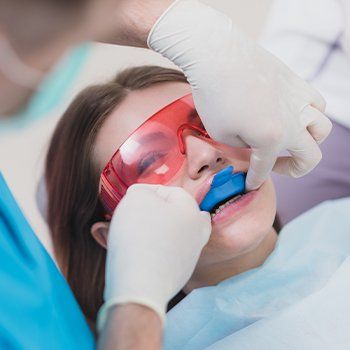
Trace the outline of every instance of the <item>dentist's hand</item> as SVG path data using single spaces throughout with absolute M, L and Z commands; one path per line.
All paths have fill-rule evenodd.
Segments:
M 148 39 L 149 47 L 171 60 L 184 71 L 192 87 L 196 107 L 209 134 L 215 139 L 233 146 L 250 146 L 252 150 L 250 166 L 247 177 L 247 189 L 254 189 L 260 186 L 272 170 L 295 177 L 299 177 L 311 171 L 319 162 L 322 156 L 319 145 L 328 135 L 331 129 L 331 122 L 324 114 L 325 102 L 318 92 L 289 70 L 285 65 L 272 55 L 243 35 L 227 16 L 195 0 L 178 0 L 165 12 L 152 29 Z M 281 151 L 289 151 L 290 157 L 279 157 Z
M 118 206 L 113 216 L 108 238 L 106 274 L 106 283 L 104 295 L 105 303 L 99 313 L 99 329 L 103 326 L 107 311 L 111 306 L 130 303 L 142 304 L 156 311 L 160 317 L 164 318 L 167 304 L 173 296 L 177 294 L 189 279 L 195 267 L 203 247 L 208 241 L 211 231 L 211 222 L 209 213 L 200 211 L 197 203 L 190 195 L 181 188 L 156 185 L 134 185 L 128 189 L 127 193 Z

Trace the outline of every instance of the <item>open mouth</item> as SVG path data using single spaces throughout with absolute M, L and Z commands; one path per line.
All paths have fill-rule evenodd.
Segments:
M 210 211 L 211 218 L 213 218 L 227 207 L 237 202 L 244 197 L 245 193 L 240 193 L 242 194 L 237 194 L 227 198 L 217 203 Z
M 208 212 L 215 216 L 221 211 L 228 206 L 233 204 L 241 199 L 245 192 L 245 179 L 246 175 L 242 172 L 233 173 L 233 166 L 228 166 L 220 171 L 213 177 L 209 191 L 207 193 L 200 203 L 200 209 Z

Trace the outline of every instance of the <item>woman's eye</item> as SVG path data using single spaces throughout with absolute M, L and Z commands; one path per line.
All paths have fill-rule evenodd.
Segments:
M 140 175 L 144 173 L 146 171 L 155 163 L 159 160 L 165 157 L 166 153 L 164 153 L 156 151 L 152 151 L 143 157 L 138 164 L 137 169 L 138 174 Z

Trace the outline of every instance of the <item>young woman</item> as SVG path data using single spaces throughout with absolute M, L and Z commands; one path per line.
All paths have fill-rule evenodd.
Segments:
M 52 139 L 46 163 L 46 183 L 48 194 L 48 218 L 57 260 L 93 329 L 95 325 L 97 312 L 102 303 L 106 244 L 110 217 L 128 186 L 136 182 L 157 183 L 182 187 L 200 203 L 207 193 L 216 174 L 233 165 L 234 174 L 247 171 L 250 153 L 248 149 L 228 147 L 209 138 L 194 108 L 189 86 L 183 74 L 175 70 L 156 67 L 141 67 L 128 69 L 108 83 L 87 88 L 73 102 L 59 123 Z M 262 343 L 269 349 L 280 349 L 287 343 L 282 336 L 303 324 L 303 336 L 290 335 L 287 342 L 299 341 L 305 342 L 294 348 L 310 348 L 307 338 L 313 343 L 320 304 L 326 317 L 334 322 L 331 303 L 343 301 L 337 293 L 350 291 L 350 283 L 329 290 L 328 284 L 336 274 L 338 281 L 347 281 L 350 265 L 346 268 L 342 265 L 350 253 L 350 241 L 348 217 L 350 201 L 323 205 L 294 221 L 283 229 L 278 238 L 274 223 L 276 212 L 276 202 L 273 184 L 269 178 L 258 190 L 222 200 L 212 209 L 212 233 L 209 241 L 203 250 L 195 270 L 182 292 L 173 299 L 169 306 L 177 305 L 168 312 L 165 339 L 165 349 L 203 349 L 228 336 L 228 342 L 223 348 L 218 343 L 218 349 L 247 348 L 261 349 Z M 235 345 L 234 341 L 245 335 L 245 347 Z M 286 315 L 286 310 L 296 310 L 288 315 L 281 322 L 277 315 Z M 338 315 L 340 326 L 349 323 Z M 254 328 L 258 334 L 263 333 L 263 342 L 253 332 Z M 306 302 L 306 306 L 299 310 L 300 301 Z M 343 342 L 347 332 L 339 332 Z M 325 298 L 321 296 L 320 290 L 327 291 Z M 335 333 L 330 333 L 331 343 Z M 328 329 L 335 329 L 333 322 Z
M 182 72 L 171 69 L 145 66 L 126 70 L 119 74 L 115 79 L 108 83 L 87 88 L 77 96 L 60 121 L 53 136 L 46 161 L 46 182 L 48 194 L 48 220 L 52 235 L 55 252 L 59 265 L 69 282 L 91 326 L 95 324 L 97 312 L 102 303 L 103 291 L 106 241 L 109 223 L 106 215 L 106 211 L 99 198 L 101 173 L 114 154 L 133 132 L 150 117 L 164 107 L 190 94 L 190 88 Z M 276 232 L 273 226 L 276 212 L 275 195 L 272 181 L 268 180 L 259 190 L 246 194 L 220 212 L 212 213 L 213 229 L 211 239 L 203 251 L 193 276 L 184 289 L 184 294 L 203 286 L 214 285 L 232 276 L 262 264 L 273 249 L 277 238 Z M 247 172 L 250 150 L 230 147 L 216 142 L 194 130 L 186 130 L 182 136 L 186 152 L 185 162 L 167 184 L 174 186 L 181 186 L 200 202 L 209 188 L 208 184 L 216 173 L 230 165 L 234 167 L 235 172 Z M 159 156 L 153 154 L 145 161 L 147 166 Z M 178 296 L 172 304 L 176 303 L 183 296 Z

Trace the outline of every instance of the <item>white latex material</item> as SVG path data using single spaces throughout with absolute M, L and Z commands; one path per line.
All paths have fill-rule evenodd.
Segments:
M 350 233 L 350 198 L 324 203 L 304 214 L 287 225 L 280 234 L 276 248 L 262 266 L 233 277 L 213 287 L 200 288 L 194 291 L 168 313 L 165 337 L 165 350 L 229 350 L 233 349 L 246 350 L 327 350 L 331 349 L 348 350 L 350 342 L 349 326 L 350 322 Z
M 234 25 L 229 17 L 195 0 L 178 0 L 163 15 L 154 26 L 149 35 L 148 42 L 149 47 L 171 60 L 184 71 L 192 87 L 196 107 L 209 134 L 215 139 L 233 146 L 249 145 L 253 150 L 247 178 L 247 188 L 252 189 L 259 187 L 268 176 L 272 168 L 276 171 L 296 177 L 306 174 L 316 166 L 322 157 L 317 143 L 321 143 L 331 130 L 331 123 L 323 114 L 325 103 L 322 97 L 309 85 L 290 71 L 283 63 L 248 38 Z M 289 150 L 291 157 L 277 158 L 282 150 Z
M 100 330 L 105 321 L 107 311 L 112 305 L 131 303 L 138 303 L 152 308 L 164 319 L 167 304 L 181 289 L 189 279 L 195 267 L 202 249 L 207 242 L 211 232 L 211 222 L 209 213 L 200 211 L 194 198 L 181 188 L 156 185 L 135 185 L 130 187 L 114 213 L 109 232 L 108 243 L 106 273 L 106 283 L 104 295 L 105 303 L 99 314 L 98 326 Z

